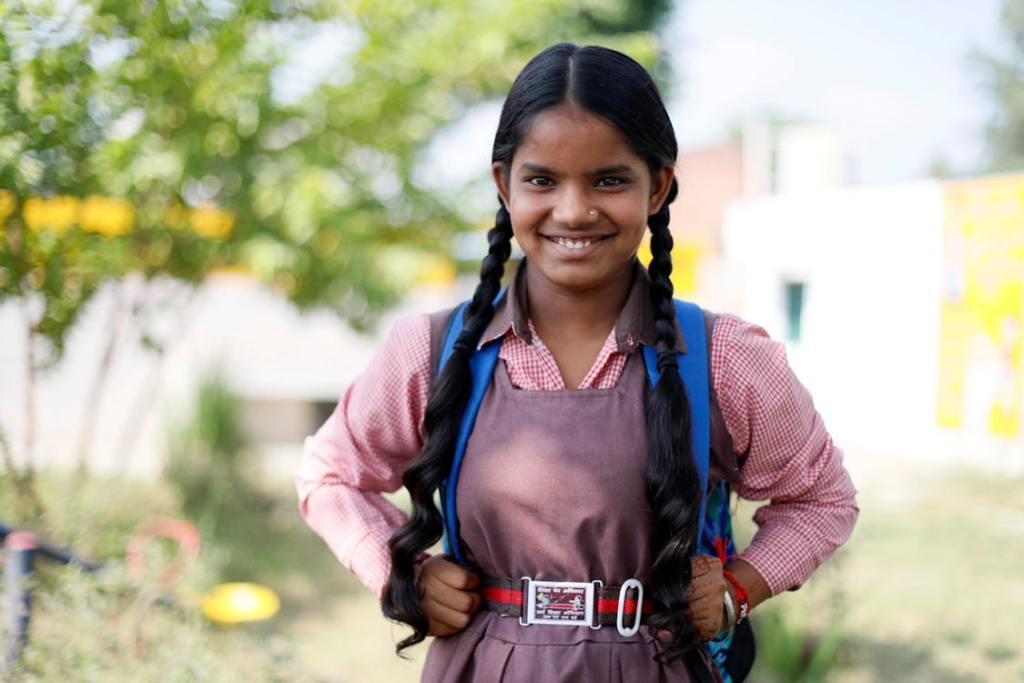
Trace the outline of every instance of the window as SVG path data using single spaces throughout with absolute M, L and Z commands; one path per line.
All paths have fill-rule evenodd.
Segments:
M 805 283 L 793 281 L 784 282 L 785 294 L 786 320 L 786 339 L 790 342 L 799 342 L 801 338 L 802 324 L 802 315 L 805 293 Z

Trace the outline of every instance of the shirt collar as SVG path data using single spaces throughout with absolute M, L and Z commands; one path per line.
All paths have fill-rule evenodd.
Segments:
M 646 269 L 636 260 L 633 281 L 627 300 L 616 321 L 615 332 L 618 352 L 632 354 L 640 345 L 653 346 L 656 335 L 653 310 L 650 304 L 651 279 Z M 529 323 L 529 301 L 525 273 L 527 263 L 525 258 L 517 268 L 504 294 L 496 305 L 494 316 L 481 337 L 480 346 L 511 332 L 528 344 L 532 344 L 532 334 Z M 687 350 L 686 342 L 676 320 L 676 352 L 685 354 Z

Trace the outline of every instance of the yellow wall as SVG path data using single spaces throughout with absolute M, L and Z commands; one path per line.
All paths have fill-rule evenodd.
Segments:
M 1002 176 L 947 183 L 946 189 L 943 255 L 941 334 L 937 422 L 941 426 L 1013 437 L 1020 433 L 1022 381 L 1021 358 L 1022 314 L 1024 310 L 1024 176 Z

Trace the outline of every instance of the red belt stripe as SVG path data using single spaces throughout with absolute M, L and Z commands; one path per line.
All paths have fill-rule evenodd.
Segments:
M 513 590 L 484 586 L 481 592 L 484 600 L 521 606 L 523 603 L 523 594 L 521 590 Z
M 618 613 L 619 600 L 615 599 L 602 599 L 598 599 L 598 612 Z M 634 615 L 637 610 L 637 601 L 627 599 L 624 604 L 623 614 Z M 653 614 L 654 610 L 653 605 L 649 602 L 645 601 L 641 610 L 643 614 Z
M 522 607 L 523 603 L 523 591 L 490 586 L 484 586 L 481 590 L 482 598 L 486 601 Z M 619 600 L 615 598 L 598 598 L 597 603 L 597 609 L 599 613 L 607 613 L 618 614 Z M 638 601 L 634 599 L 626 599 L 623 608 L 624 615 L 636 615 Z M 648 601 L 644 601 L 641 610 L 643 614 L 653 614 L 654 606 Z

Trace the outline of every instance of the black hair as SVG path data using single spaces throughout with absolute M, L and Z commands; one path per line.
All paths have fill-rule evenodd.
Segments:
M 678 373 L 675 350 L 676 336 L 668 207 L 679 191 L 674 177 L 667 198 L 650 220 L 652 261 L 650 267 L 660 380 L 649 393 L 646 406 L 648 442 L 647 498 L 652 515 L 651 595 L 656 609 L 649 625 L 674 636 L 659 655 L 668 662 L 686 654 L 692 665 L 703 668 L 695 648 L 700 639 L 689 617 L 685 593 L 691 579 L 690 556 L 695 548 L 701 491 L 692 451 L 689 401 Z M 646 162 L 653 176 L 676 161 L 678 149 L 674 131 L 656 84 L 644 68 L 626 55 L 601 47 L 564 43 L 550 47 L 533 58 L 518 76 L 504 102 L 491 159 L 509 166 L 534 117 L 542 111 L 570 102 L 607 120 L 620 129 L 633 151 Z M 450 470 L 458 426 L 468 399 L 470 382 L 469 359 L 494 312 L 493 304 L 510 251 L 511 219 L 503 203 L 488 237 L 490 247 L 481 269 L 481 279 L 468 310 L 456 349 L 431 388 L 426 408 L 424 449 L 404 473 L 403 482 L 411 494 L 414 509 L 408 521 L 391 538 L 392 569 L 382 604 L 386 617 L 409 624 L 415 632 L 397 645 L 399 651 L 424 639 L 428 627 L 415 582 L 414 559 L 441 538 L 443 524 L 433 496 Z

